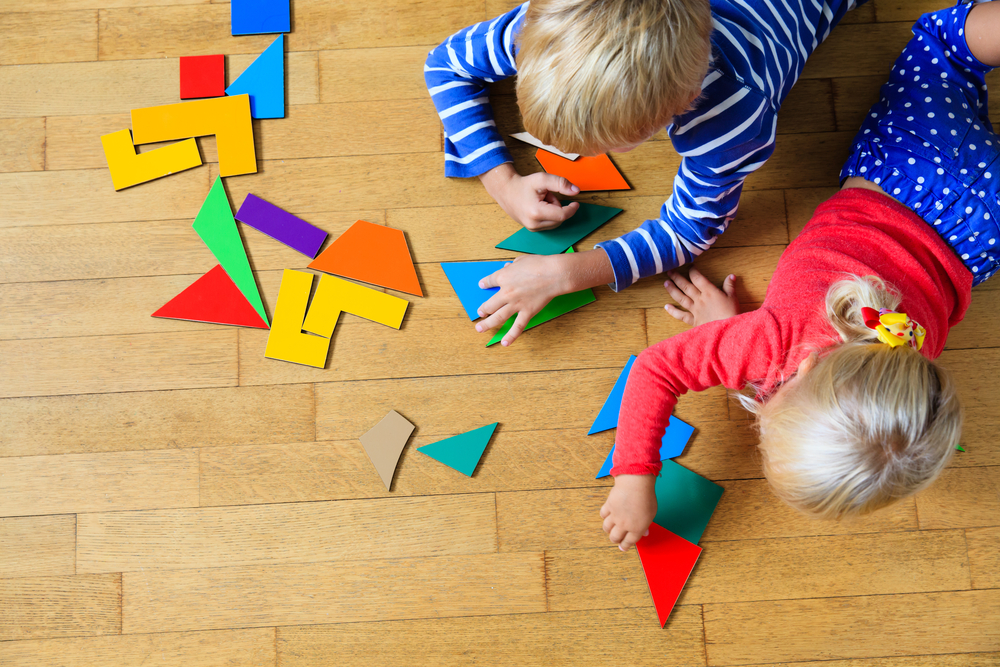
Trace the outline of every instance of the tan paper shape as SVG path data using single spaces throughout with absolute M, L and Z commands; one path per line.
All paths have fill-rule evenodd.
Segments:
M 403 449 L 415 426 L 394 410 L 388 413 L 382 420 L 360 438 L 366 452 L 376 469 L 387 489 L 390 489 L 396 466 Z

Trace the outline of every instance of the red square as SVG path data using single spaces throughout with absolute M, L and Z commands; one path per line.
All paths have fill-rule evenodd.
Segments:
M 225 55 L 196 56 L 180 57 L 180 99 L 217 97 L 225 95 Z

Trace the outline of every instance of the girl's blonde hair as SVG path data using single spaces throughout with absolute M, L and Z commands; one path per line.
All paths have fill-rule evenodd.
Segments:
M 769 402 L 740 397 L 746 408 L 757 415 L 764 472 L 778 496 L 800 511 L 823 519 L 868 514 L 927 487 L 946 466 L 961 435 L 962 413 L 954 384 L 947 372 L 909 346 L 892 347 L 877 342 L 876 333 L 864 325 L 861 307 L 897 309 L 901 298 L 879 278 L 854 276 L 830 286 L 826 300 L 826 315 L 844 342 L 822 352 L 818 363 L 802 377 L 781 388 Z
M 516 95 L 526 130 L 540 140 L 568 152 L 595 154 L 641 141 L 688 108 L 699 93 L 710 64 L 712 19 L 708 0 L 532 0 L 518 39 Z

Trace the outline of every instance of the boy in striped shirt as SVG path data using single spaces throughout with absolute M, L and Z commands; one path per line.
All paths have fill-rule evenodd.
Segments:
M 665 126 L 682 161 L 670 195 L 657 217 L 619 238 L 599 243 L 593 251 L 551 256 L 523 256 L 480 282 L 481 287 L 501 287 L 481 308 L 477 332 L 495 328 L 517 313 L 516 321 L 501 343 L 508 346 L 523 330 L 529 320 L 555 296 L 607 283 L 617 291 L 644 277 L 675 269 L 706 250 L 735 217 L 744 179 L 766 161 L 773 151 L 778 110 L 810 55 L 848 11 L 868 0 L 534 0 L 494 19 L 461 30 L 430 52 L 424 68 L 426 82 L 445 129 L 445 176 L 480 177 L 488 192 L 510 216 L 532 231 L 556 227 L 575 213 L 579 205 L 560 206 L 557 195 L 576 195 L 580 190 L 564 178 L 542 173 L 520 177 L 495 125 L 485 85 L 517 74 L 517 98 L 526 131 L 563 151 L 590 155 L 631 150 Z

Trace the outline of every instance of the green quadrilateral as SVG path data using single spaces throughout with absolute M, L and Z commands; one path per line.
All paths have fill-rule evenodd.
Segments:
M 472 476 L 498 424 L 495 423 L 421 447 L 418 451 L 468 476 Z
M 227 274 L 264 322 L 270 324 L 227 197 L 220 177 L 217 177 L 193 224 L 194 229 L 222 266 Z

